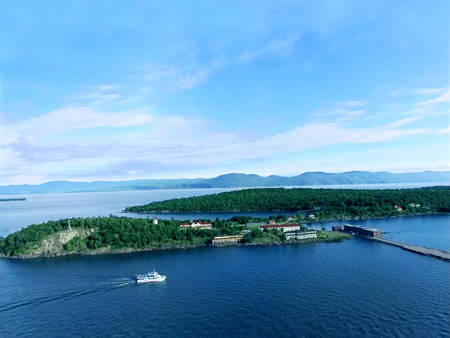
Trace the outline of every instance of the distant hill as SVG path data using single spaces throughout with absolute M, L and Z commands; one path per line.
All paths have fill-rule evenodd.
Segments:
M 289 177 L 272 175 L 265 177 L 253 174 L 247 174 L 231 173 L 212 178 L 180 179 L 158 179 L 118 181 L 75 182 L 67 181 L 53 181 L 37 185 L 16 185 L 0 186 L 0 194 L 4 195 L 17 194 L 30 194 L 74 192 L 94 192 L 140 190 L 196 188 L 221 188 L 299 186 L 322 185 L 361 184 L 406 183 L 434 183 L 450 182 L 450 171 L 442 172 L 429 171 L 409 173 L 370 172 L 364 171 L 353 171 L 341 173 L 308 172 L 295 176 Z

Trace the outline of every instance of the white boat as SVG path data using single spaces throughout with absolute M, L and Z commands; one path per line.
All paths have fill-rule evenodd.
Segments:
M 152 272 L 150 272 L 144 275 L 136 275 L 136 283 L 157 283 L 165 281 L 166 277 L 165 275 L 161 275 L 157 272 L 155 270 Z

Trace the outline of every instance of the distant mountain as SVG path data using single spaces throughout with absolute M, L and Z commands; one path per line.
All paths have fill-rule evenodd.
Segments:
M 411 173 L 370 172 L 364 171 L 352 171 L 341 173 L 307 172 L 297 176 L 289 177 L 272 175 L 265 177 L 253 174 L 247 174 L 231 173 L 212 178 L 180 179 L 158 179 L 118 181 L 75 182 L 67 181 L 53 181 L 37 185 L 16 185 L 0 186 L 0 194 L 4 195 L 17 194 L 28 194 L 78 192 L 94 192 L 140 190 L 199 188 L 224 188 L 247 187 L 266 187 L 289 186 L 322 185 L 361 184 L 400 183 L 434 183 L 450 182 L 450 171 L 442 172 L 436 172 L 430 171 Z

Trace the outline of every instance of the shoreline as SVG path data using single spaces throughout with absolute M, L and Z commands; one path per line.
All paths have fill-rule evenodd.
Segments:
M 349 235 L 341 238 L 331 239 L 318 239 L 294 240 L 283 242 L 252 243 L 237 243 L 215 246 L 211 244 L 201 245 L 177 245 L 165 247 L 155 247 L 139 249 L 130 248 L 116 249 L 105 248 L 101 249 L 72 253 L 65 253 L 53 255 L 34 255 L 12 256 L 5 256 L 0 253 L 0 259 L 22 260 L 26 260 L 44 258 L 53 258 L 71 256 L 88 256 L 111 255 L 116 255 L 156 251 L 177 250 L 183 250 L 207 247 L 215 248 L 236 247 L 246 247 L 259 246 L 263 247 L 272 246 L 297 245 L 316 243 L 335 243 L 354 238 L 354 236 Z
M 331 218 L 327 218 L 305 219 L 300 221 L 307 223 L 325 222 L 332 221 L 347 221 L 358 220 L 381 219 L 394 218 L 399 217 L 414 216 L 437 215 L 446 215 L 450 214 L 445 212 L 422 212 L 418 213 L 405 213 L 392 215 L 380 216 L 345 216 L 338 218 L 333 217 Z M 230 214 L 237 213 L 274 213 L 272 216 L 279 216 L 275 213 L 290 213 L 291 211 L 256 211 L 252 210 L 244 211 L 241 210 L 237 211 L 193 211 L 183 212 L 161 211 L 132 212 L 122 210 L 124 211 L 120 212 L 124 214 L 151 215 L 159 214 L 176 215 L 201 214 L 211 214 L 215 213 L 222 214 Z M 295 214 L 296 210 L 291 212 Z

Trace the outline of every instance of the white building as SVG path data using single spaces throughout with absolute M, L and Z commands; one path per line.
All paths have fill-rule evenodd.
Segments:
M 272 229 L 276 229 L 284 231 L 282 232 L 293 231 L 297 231 L 301 230 L 301 225 L 297 223 L 289 223 L 285 224 L 281 224 L 275 225 L 269 224 L 260 226 L 259 229 L 263 231 L 265 229 L 271 230 Z
M 289 232 L 285 232 L 285 236 L 286 240 L 290 240 L 294 239 L 296 240 L 313 239 L 317 238 L 317 232 L 315 231 L 302 231 L 304 232 L 298 231 L 287 231 Z
M 212 223 L 210 222 L 201 222 L 196 220 L 189 223 L 182 223 L 180 224 L 180 228 L 194 228 L 207 229 L 211 229 L 212 227 Z

